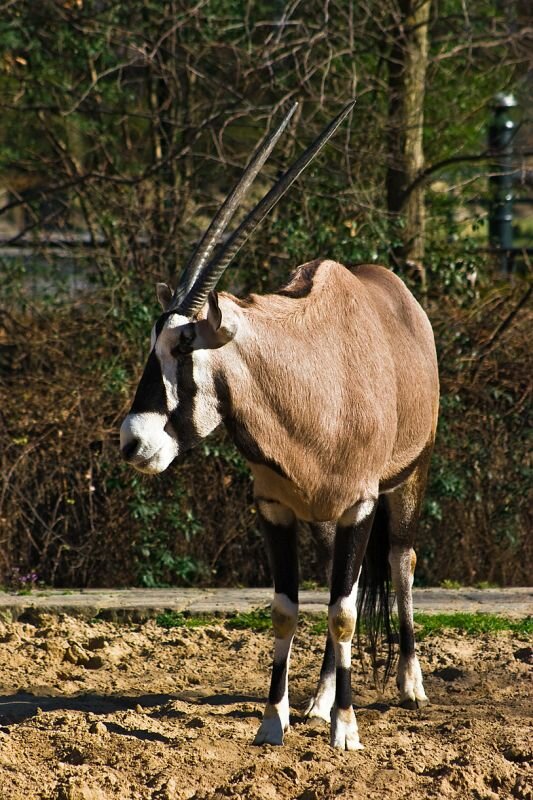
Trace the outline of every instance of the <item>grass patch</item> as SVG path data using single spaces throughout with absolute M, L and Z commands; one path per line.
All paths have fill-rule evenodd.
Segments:
M 417 639 L 420 640 L 431 635 L 436 635 L 446 630 L 457 630 L 472 635 L 502 631 L 511 631 L 516 634 L 533 635 L 533 617 L 528 617 L 521 619 L 513 619 L 489 613 L 477 612 L 475 613 L 453 613 L 431 614 L 418 613 L 414 615 L 414 620 L 417 627 Z M 310 625 L 310 632 L 315 635 L 326 635 L 328 628 L 328 622 L 326 614 L 314 619 Z M 398 619 L 394 615 L 393 620 L 394 629 L 398 630 Z
M 498 584 L 487 581 L 481 581 L 475 584 L 474 583 L 474 588 L 482 590 L 491 589 L 497 589 L 501 587 Z
M 516 634 L 533 635 L 533 617 L 528 617 L 521 619 L 513 619 L 489 613 L 475 612 L 477 613 L 447 613 L 430 615 L 421 613 L 413 615 L 415 622 L 419 627 L 416 638 L 421 639 L 429 635 L 435 635 L 449 629 L 456 630 L 472 635 L 502 631 L 511 631 Z
M 231 617 L 226 620 L 226 627 L 239 630 L 248 629 L 255 631 L 263 631 L 271 629 L 271 613 L 269 608 L 257 609 L 250 612 L 244 612 Z
M 213 623 L 216 619 L 211 616 L 192 616 L 185 615 L 181 612 L 167 611 L 160 614 L 155 618 L 158 625 L 166 629 L 179 628 L 186 628 L 190 629 L 202 627 Z
M 310 632 L 315 635 L 326 635 L 328 631 L 328 619 L 326 614 L 322 614 L 313 618 L 310 627 Z
M 206 615 L 196 616 L 174 611 L 167 611 L 160 614 L 155 618 L 158 625 L 166 629 L 179 628 L 185 628 L 192 629 L 215 624 L 223 625 L 230 629 L 260 631 L 269 630 L 271 627 L 271 617 L 269 609 L 258 609 L 252 611 L 238 614 L 222 619 L 213 615 Z
M 478 612 L 474 613 L 452 613 L 430 614 L 418 613 L 413 616 L 417 627 L 416 638 L 421 640 L 428 636 L 437 635 L 447 630 L 455 630 L 471 635 L 509 631 L 519 635 L 533 636 L 533 617 L 514 619 L 489 613 Z M 156 619 L 157 624 L 166 629 L 177 628 L 185 628 L 192 629 L 214 624 L 222 625 L 233 630 L 249 630 L 260 632 L 271 629 L 270 609 L 265 608 L 237 614 L 224 619 L 210 615 L 195 616 L 173 611 L 168 611 L 158 615 Z M 318 616 L 305 616 L 300 620 L 307 623 L 306 627 L 312 635 L 325 636 L 328 630 L 328 621 L 326 613 Z M 393 617 L 394 628 L 398 628 L 398 618 Z

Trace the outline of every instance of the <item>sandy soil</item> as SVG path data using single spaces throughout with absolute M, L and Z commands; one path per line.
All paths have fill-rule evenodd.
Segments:
M 353 685 L 363 751 L 348 754 L 330 749 L 326 726 L 306 723 L 301 712 L 318 676 L 323 639 L 304 624 L 293 652 L 291 689 L 292 725 L 283 747 L 252 747 L 251 742 L 259 722 L 269 678 L 272 634 L 228 630 L 221 624 L 193 630 L 163 630 L 153 622 L 129 626 L 100 622 L 92 624 L 71 618 L 35 616 L 24 622 L 0 625 L 0 799 L 5 800 L 179 800 L 183 799 L 308 800 L 369 798 L 506 798 L 533 799 L 532 660 L 531 643 L 504 633 L 472 638 L 456 634 L 424 640 L 419 649 L 431 706 L 416 712 L 397 707 L 393 680 L 382 696 L 372 687 L 370 678 L 355 670 Z

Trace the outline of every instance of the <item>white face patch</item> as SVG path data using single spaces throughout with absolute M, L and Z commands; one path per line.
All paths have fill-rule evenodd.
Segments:
M 177 342 L 177 337 L 174 329 L 187 325 L 190 321 L 185 317 L 178 314 L 172 314 L 167 320 L 155 343 L 155 353 L 159 362 L 165 391 L 167 407 L 168 411 L 174 411 L 178 406 L 177 367 L 177 359 L 171 355 L 171 351 Z
M 121 428 L 121 447 L 129 463 L 140 471 L 154 473 L 163 471 L 179 453 L 180 449 L 187 449 L 214 430 L 221 421 L 213 376 L 212 351 L 208 349 L 197 349 L 179 359 L 171 353 L 179 343 L 180 329 L 191 325 L 189 319 L 179 314 L 170 314 L 157 337 L 157 325 L 151 331 L 151 359 L 157 362 L 156 375 L 160 371 L 161 380 L 164 398 L 160 396 L 159 405 L 163 407 L 155 411 L 144 411 L 141 404 L 137 412 L 129 414 Z M 185 381 L 181 395 L 183 416 L 180 420 L 180 374 Z
M 208 349 L 199 349 L 194 351 L 186 357 L 192 359 L 192 377 L 195 388 L 193 403 L 193 415 L 192 419 L 195 435 L 202 439 L 213 431 L 221 422 L 213 377 L 212 350 Z M 181 315 L 173 314 L 168 319 L 156 342 L 156 354 L 160 362 L 168 409 L 179 413 L 178 380 L 178 370 L 177 359 L 171 355 L 171 351 L 176 342 L 175 329 L 189 324 L 189 320 Z
M 129 443 L 138 442 L 138 448 L 131 463 L 139 471 L 149 474 L 155 474 L 165 470 L 178 454 L 178 443 L 164 430 L 167 422 L 167 416 L 155 412 L 131 413 L 125 418 L 120 430 L 120 445 L 123 450 Z
M 206 349 L 194 351 L 192 355 L 193 361 L 193 380 L 196 387 L 196 393 L 194 398 L 193 417 L 193 424 L 199 437 L 203 438 L 209 434 L 221 423 L 222 419 L 218 409 L 218 399 L 216 395 L 212 359 L 213 354 L 211 350 Z

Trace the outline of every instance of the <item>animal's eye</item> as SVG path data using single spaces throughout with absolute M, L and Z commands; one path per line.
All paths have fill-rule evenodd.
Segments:
M 180 334 L 178 342 L 171 350 L 171 355 L 176 358 L 180 356 L 188 355 L 192 353 L 195 339 L 195 332 L 194 325 L 191 324 L 184 327 Z
M 175 358 L 183 357 L 192 353 L 193 349 L 191 345 L 187 345 L 186 343 L 181 342 L 170 350 L 171 354 Z

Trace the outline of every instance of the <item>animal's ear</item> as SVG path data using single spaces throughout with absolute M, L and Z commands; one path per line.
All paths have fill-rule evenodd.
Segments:
M 207 320 L 212 330 L 216 332 L 220 329 L 222 322 L 222 313 L 219 306 L 217 291 L 209 291 L 208 298 L 208 309 Z
M 218 299 L 218 295 L 215 291 L 211 291 L 208 296 L 208 309 L 207 318 L 199 321 L 197 324 L 197 336 L 195 344 L 195 349 L 200 348 L 219 348 L 234 338 L 237 328 L 237 319 L 230 309 L 223 312 L 220 307 Z
M 156 283 L 156 292 L 157 298 L 162 308 L 165 312 L 169 309 L 172 299 L 173 295 L 172 291 L 167 284 L 163 283 Z

